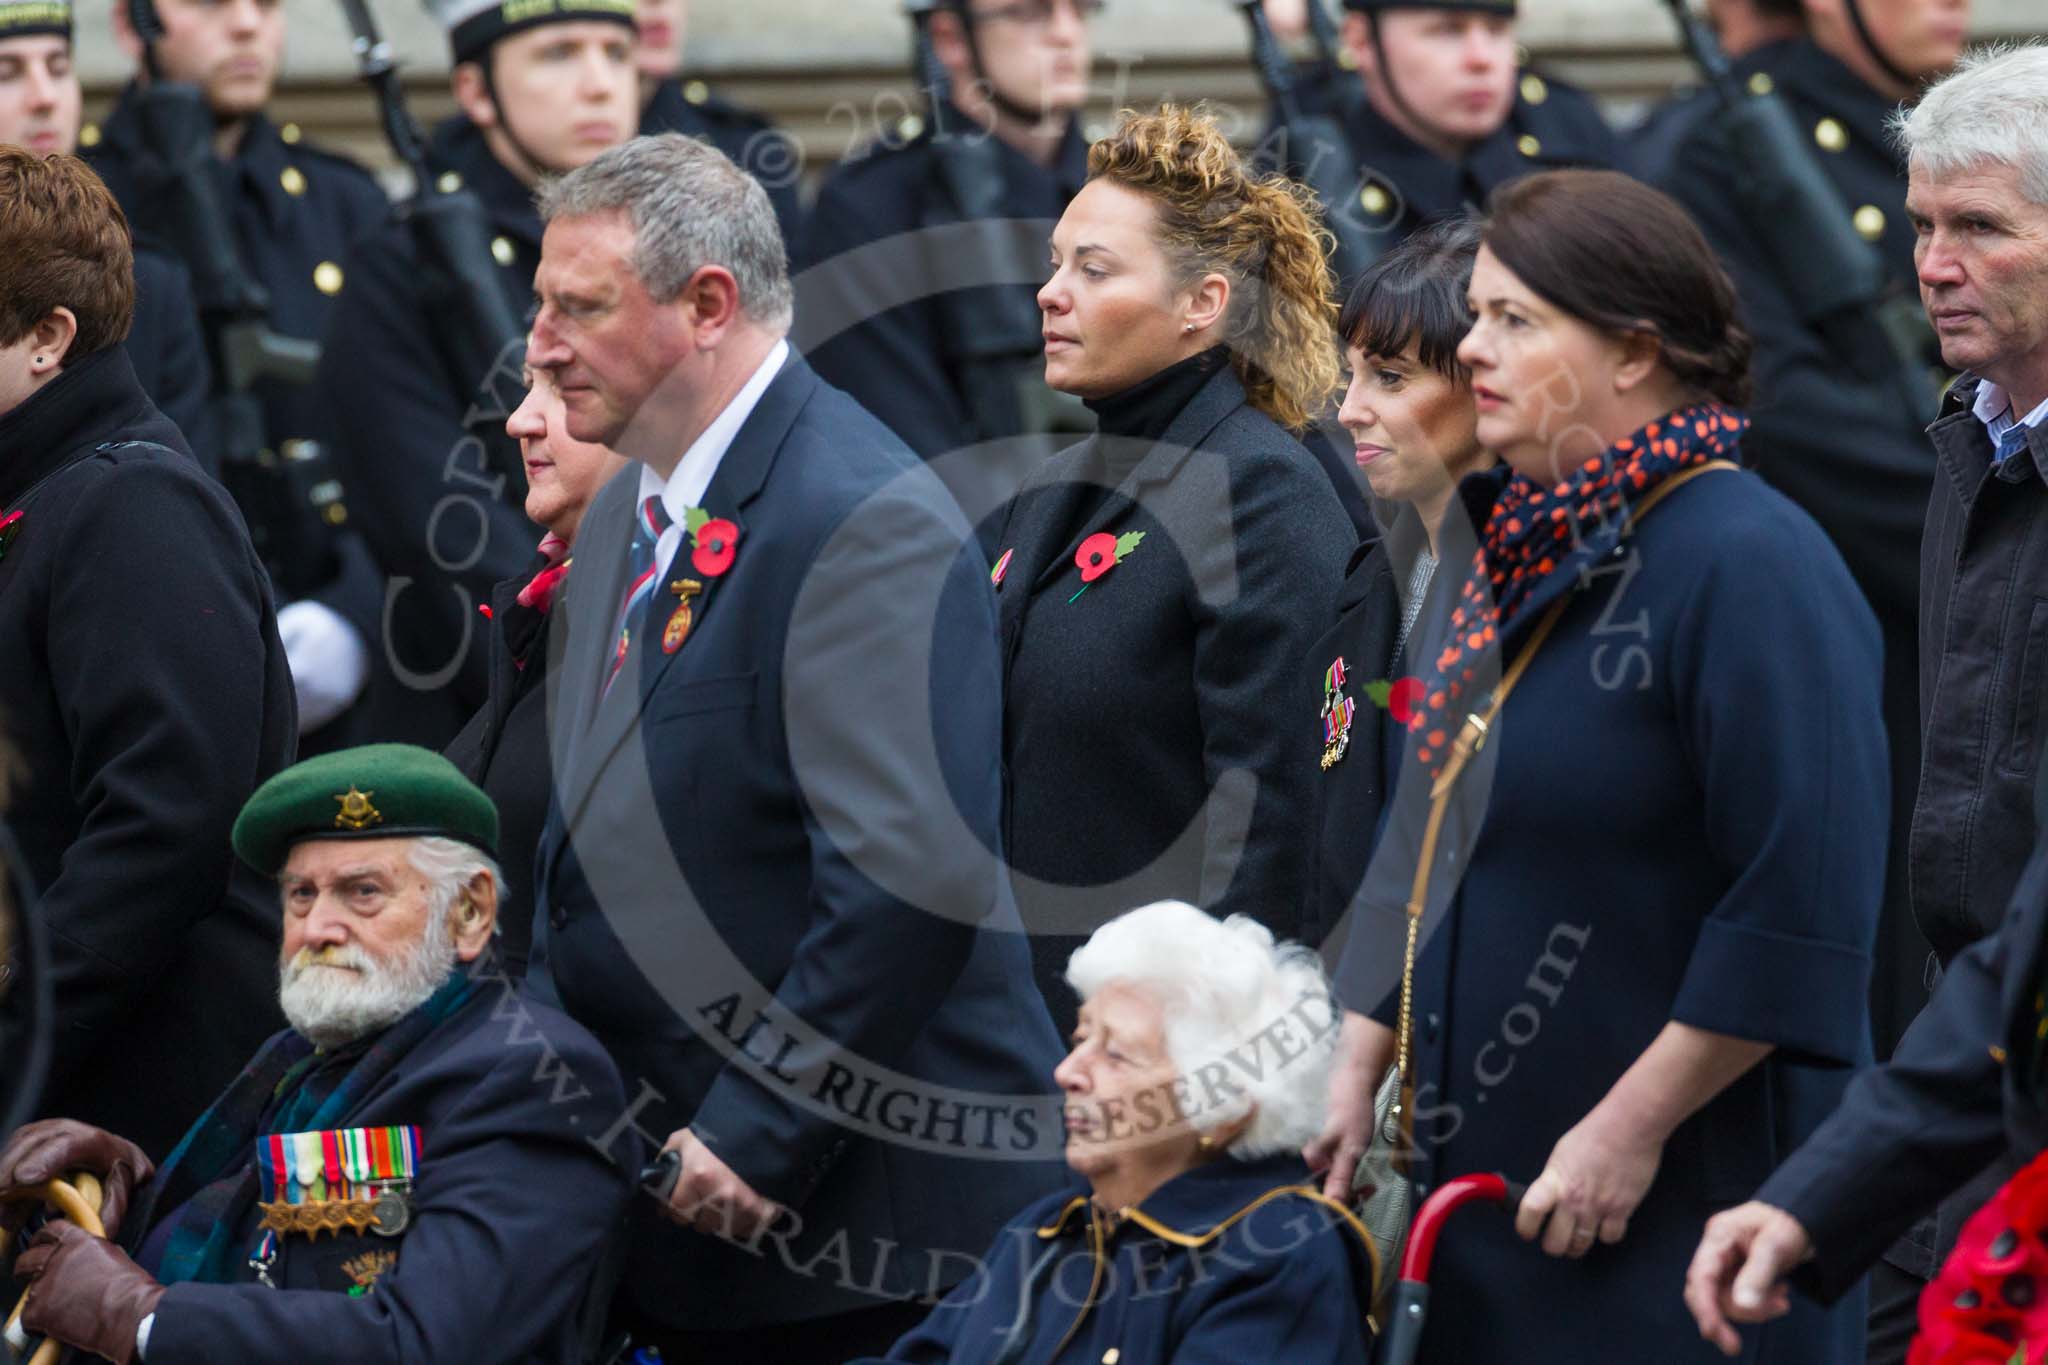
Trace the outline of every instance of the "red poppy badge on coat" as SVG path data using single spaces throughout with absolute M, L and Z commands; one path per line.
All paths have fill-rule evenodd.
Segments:
M 25 509 L 18 509 L 0 518 L 0 558 L 3 558 L 20 532 L 25 514 Z
M 1084 586 L 1068 600 L 1073 603 L 1091 585 L 1119 564 L 1135 550 L 1145 537 L 1146 532 L 1130 532 L 1119 536 L 1106 531 L 1087 537 L 1078 548 L 1075 559 Z

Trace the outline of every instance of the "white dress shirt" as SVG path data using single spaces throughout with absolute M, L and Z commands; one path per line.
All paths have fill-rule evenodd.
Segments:
M 651 467 L 641 466 L 639 502 L 658 494 L 673 523 L 657 541 L 655 561 L 665 573 L 684 536 L 687 509 L 699 506 L 727 450 L 786 361 L 791 348 L 786 340 L 779 340 L 750 379 L 686 451 L 665 483 Z M 713 517 L 729 516 L 730 508 L 704 508 Z

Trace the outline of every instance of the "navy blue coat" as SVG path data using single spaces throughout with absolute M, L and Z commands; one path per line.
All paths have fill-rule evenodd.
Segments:
M 667 569 L 617 682 L 603 699 L 641 470 L 629 467 L 598 496 L 579 527 L 575 566 L 551 613 L 548 691 L 557 802 L 538 854 L 536 942 L 529 975 L 606 1042 L 635 1099 L 627 1119 L 657 1142 L 686 1124 L 756 1191 L 793 1210 L 802 1224 L 748 1250 L 661 1222 L 650 1204 L 636 1211 L 625 1291 L 640 1314 L 671 1330 L 731 1329 L 824 1316 L 949 1287 L 1008 1215 L 1055 1184 L 1062 1131 L 1048 1078 L 1060 1052 L 1005 905 L 997 849 L 1000 713 L 993 602 L 965 521 L 927 468 L 860 407 L 792 357 L 741 427 L 702 500 L 706 511 L 739 525 L 736 557 L 723 576 L 696 569 L 687 544 Z M 668 583 L 696 582 L 689 630 L 673 653 L 659 644 L 678 602 Z
M 983 1256 L 977 1272 L 934 1308 L 924 1323 L 897 1342 L 885 1359 L 915 1365 L 987 1365 L 1008 1342 L 1022 1317 L 1029 1343 L 1014 1365 L 1089 1365 L 1118 1360 L 1134 1365 L 1237 1365 L 1268 1361 L 1294 1365 L 1364 1365 L 1369 1357 L 1368 1315 L 1375 1276 L 1371 1241 L 1354 1219 L 1313 1198 L 1314 1182 L 1298 1156 L 1284 1155 L 1243 1162 L 1225 1157 L 1171 1179 L 1114 1222 L 1095 1211 L 1084 1186 L 1033 1203 L 1008 1224 Z M 1096 1228 L 1108 1231 L 1102 1258 L 1090 1250 Z M 1028 1319 L 1021 1314 L 1027 1281 L 1031 1289 Z
M 576 1315 L 594 1264 L 629 1195 L 637 1154 L 624 1145 L 609 1156 L 587 1140 L 625 1109 L 618 1072 L 591 1035 L 559 1012 L 519 993 L 518 984 L 486 963 L 471 998 L 394 1066 L 335 1127 L 419 1126 L 422 1150 L 412 1191 L 412 1219 L 399 1237 L 346 1231 L 318 1238 L 282 1237 L 270 1275 L 277 1289 L 258 1283 L 245 1260 L 237 1284 L 173 1284 L 158 1305 L 147 1352 L 151 1365 L 227 1365 L 288 1359 L 308 1365 L 359 1365 L 367 1361 L 485 1361 L 580 1365 Z M 173 1211 L 152 1208 L 127 1221 L 130 1244 L 147 1244 L 146 1228 Z M 237 1234 L 253 1250 L 262 1239 L 260 1212 L 252 1208 Z M 388 1253 L 397 1255 L 359 1297 L 346 1293 Z
M 1593 535 L 1537 592 L 1502 648 L 1512 658 L 1548 603 L 1576 582 L 1575 563 L 1593 575 L 1531 664 L 1461 786 L 1447 826 L 1415 981 L 1418 1180 L 1423 1190 L 1452 1174 L 1494 1170 L 1527 1181 L 1669 1022 L 1771 1044 L 1778 1050 L 1676 1129 L 1625 1240 L 1575 1262 L 1549 1258 L 1497 1218 L 1458 1223 L 1438 1249 L 1432 1293 L 1462 1311 L 1431 1315 L 1423 1358 L 1466 1363 L 1602 1359 L 1720 1360 L 1692 1327 L 1678 1290 L 1706 1217 L 1742 1198 L 1827 1115 L 1854 1066 L 1870 1059 L 1865 995 L 1885 851 L 1886 773 L 1876 625 L 1833 548 L 1806 515 L 1749 473 L 1714 472 L 1678 489 L 1619 547 L 1614 528 Z M 1347 1005 L 1394 1019 L 1412 856 L 1377 859 L 1347 946 L 1338 987 Z M 1760 1335 L 1750 1361 L 1842 1365 L 1863 1359 L 1860 1302 L 1824 1311 L 1807 1303 Z M 1426 796 L 1404 770 L 1384 838 L 1412 843 Z

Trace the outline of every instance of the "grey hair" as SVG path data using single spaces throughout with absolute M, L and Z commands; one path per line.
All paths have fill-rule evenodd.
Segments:
M 1187 1116 L 1198 1131 L 1214 1130 L 1254 1110 L 1252 1121 L 1226 1150 L 1241 1161 L 1300 1149 L 1321 1131 L 1339 1018 L 1317 953 L 1301 944 L 1277 942 L 1270 930 L 1241 914 L 1222 921 L 1186 903 L 1167 901 L 1132 910 L 1100 927 L 1070 959 L 1066 978 L 1084 1000 L 1114 981 L 1147 993 L 1163 1010 L 1168 1053 L 1192 1097 Z
M 407 849 L 407 859 L 411 867 L 429 880 L 428 915 L 430 924 L 444 920 L 457 895 L 481 872 L 488 872 L 501 895 L 505 886 L 503 874 L 497 862 L 482 850 L 461 841 L 441 836 L 428 836 L 415 839 Z M 494 921 L 493 933 L 502 932 L 502 924 Z
M 697 271 L 708 265 L 720 265 L 734 275 L 743 312 L 764 327 L 786 332 L 794 316 L 787 247 L 762 183 L 710 145 L 680 133 L 636 137 L 607 150 L 588 163 L 544 185 L 537 198 L 542 222 L 616 212 L 626 212 L 636 235 L 632 264 L 649 295 L 662 303 L 674 300 Z
M 1988 162 L 2014 167 L 2027 200 L 2048 206 L 2048 44 L 1994 44 L 1968 52 L 1948 75 L 1928 89 L 1916 106 L 1896 112 L 1890 122 L 1892 134 L 1908 161 L 1935 179 L 1946 179 Z

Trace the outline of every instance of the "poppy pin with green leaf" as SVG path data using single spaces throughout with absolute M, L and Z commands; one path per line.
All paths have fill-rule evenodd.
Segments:
M 18 509 L 0 518 L 0 559 L 4 557 L 18 535 L 25 515 L 25 509 Z
M 1070 605 L 1097 580 L 1119 564 L 1135 550 L 1145 537 L 1146 532 L 1132 532 L 1119 535 L 1102 532 L 1087 537 L 1079 546 L 1075 559 L 1084 586 L 1069 599 Z
M 741 529 L 729 519 L 712 517 L 703 508 L 691 507 L 686 510 L 685 528 L 692 545 L 691 563 L 696 572 L 707 578 L 716 578 L 726 573 L 733 563 Z

